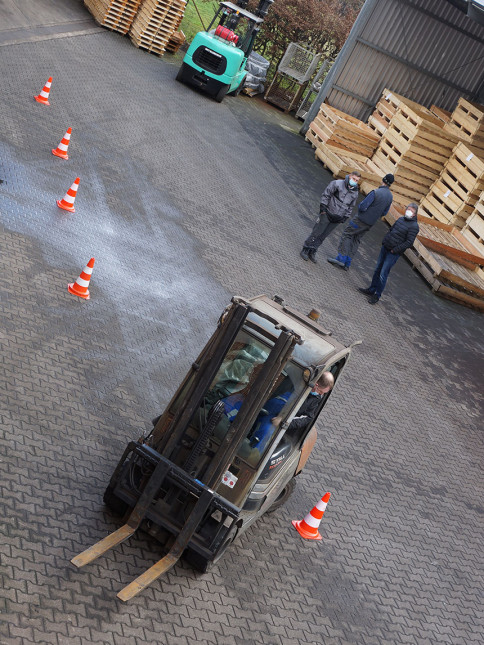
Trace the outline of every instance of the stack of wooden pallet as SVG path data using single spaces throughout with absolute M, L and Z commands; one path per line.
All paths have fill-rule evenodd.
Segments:
M 176 53 L 180 47 L 186 40 L 185 34 L 180 30 L 173 33 L 169 39 L 165 50 L 171 53 Z
M 127 33 L 134 19 L 142 0 L 84 0 L 85 5 L 93 16 L 97 23 L 119 33 L 123 34 Z
M 384 89 L 381 97 L 376 105 L 374 110 L 368 120 L 368 125 L 380 138 L 388 127 L 392 118 L 402 104 L 412 109 L 418 114 L 426 115 L 431 113 L 425 107 L 398 94 L 387 89 Z
M 404 205 L 410 201 L 418 201 L 426 195 L 432 183 L 436 180 L 458 141 L 457 137 L 443 129 L 443 122 L 434 115 L 423 109 L 416 110 L 405 101 L 401 101 L 381 139 L 378 147 L 371 160 L 380 170 L 380 174 L 393 173 L 396 181 L 392 187 L 395 202 Z
M 312 121 L 306 134 L 306 140 L 310 141 L 315 149 L 315 156 L 337 177 L 343 177 L 348 173 L 357 169 L 372 187 L 379 186 L 381 177 L 375 177 L 373 171 L 365 166 L 367 161 L 378 145 L 379 137 L 365 123 L 323 103 L 316 118 Z
M 484 257 L 468 239 L 458 230 L 453 226 L 419 215 L 420 232 L 412 248 L 405 251 L 405 256 L 430 285 L 433 291 L 440 296 L 484 312 Z M 393 206 L 385 218 L 389 224 L 393 224 L 397 218 L 403 215 L 404 208 Z
M 474 209 L 470 216 L 468 217 L 462 230 L 462 234 L 475 245 L 482 255 L 484 255 L 484 190 L 475 205 Z
M 179 26 L 183 17 L 187 0 L 144 0 L 144 1 L 136 17 L 131 26 L 129 35 L 132 42 L 136 46 L 161 56 L 167 48 L 168 43 L 170 39 Z
M 484 158 L 484 106 L 472 103 L 462 98 L 458 100 L 458 104 L 451 116 L 449 121 L 445 126 L 445 130 L 454 134 L 462 140 L 467 142 L 479 150 L 482 157 Z
M 438 178 L 431 186 L 427 194 L 421 201 L 421 210 L 427 215 L 445 223 L 454 225 L 461 228 L 466 224 L 466 220 L 471 216 L 484 188 L 484 160 L 479 157 L 479 151 L 465 143 L 460 142 L 455 147 Z
M 320 109 L 317 116 L 309 126 L 310 134 L 307 138 L 314 143 L 316 147 L 331 148 L 345 156 L 364 162 L 373 154 L 379 142 L 380 138 L 364 123 L 324 103 Z

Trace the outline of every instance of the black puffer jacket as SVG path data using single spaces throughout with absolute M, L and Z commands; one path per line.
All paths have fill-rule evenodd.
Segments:
M 383 239 L 382 244 L 387 250 L 399 255 L 412 246 L 419 231 L 419 227 L 416 216 L 409 220 L 404 217 L 400 217 L 390 229 Z

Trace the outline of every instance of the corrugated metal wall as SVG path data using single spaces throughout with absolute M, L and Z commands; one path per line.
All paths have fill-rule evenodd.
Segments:
M 446 0 L 367 0 L 365 20 L 357 21 L 348 41 L 349 46 L 329 83 L 322 91 L 329 104 L 360 119 L 366 119 L 385 87 L 402 94 L 428 107 L 433 103 L 450 110 L 454 108 L 460 96 L 475 97 L 484 80 L 484 26 L 473 21 Z

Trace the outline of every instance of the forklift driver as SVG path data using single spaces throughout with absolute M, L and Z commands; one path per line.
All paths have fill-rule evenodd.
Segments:
M 288 378 L 285 380 L 270 399 L 266 402 L 249 436 L 251 446 L 256 448 L 262 454 L 267 444 L 282 421 L 283 417 L 278 415 L 292 394 L 293 387 L 287 385 Z M 330 391 L 334 384 L 334 378 L 331 372 L 324 372 L 321 376 L 300 408 L 298 416 L 293 419 L 287 431 L 289 433 L 304 430 L 314 419 L 318 411 L 323 395 Z
M 297 431 L 304 429 L 312 422 L 319 408 L 323 395 L 331 391 L 334 385 L 334 378 L 332 372 L 326 371 L 321 376 L 306 399 L 301 406 L 298 412 L 298 416 L 294 417 L 288 429 L 288 432 Z M 273 426 L 278 427 L 282 423 L 282 416 L 277 416 L 271 419 Z

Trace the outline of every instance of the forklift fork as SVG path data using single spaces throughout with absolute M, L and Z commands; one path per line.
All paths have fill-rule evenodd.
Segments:
M 130 515 L 126 524 L 73 558 L 71 562 L 79 568 L 93 561 L 114 547 L 131 537 L 139 527 L 148 509 L 170 469 L 170 464 L 165 461 L 159 461 L 136 505 Z M 207 488 L 201 491 L 201 494 L 168 554 L 123 589 L 116 595 L 125 602 L 135 596 L 163 574 L 173 567 L 180 558 L 210 505 L 214 495 L 213 491 Z

